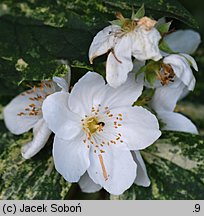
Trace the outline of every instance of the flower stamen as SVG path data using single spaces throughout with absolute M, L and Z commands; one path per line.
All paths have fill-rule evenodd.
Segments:
M 167 64 L 162 64 L 162 68 L 161 72 L 157 72 L 157 77 L 160 81 L 162 85 L 168 85 L 170 81 L 171 82 L 175 82 L 174 81 L 175 74 L 171 66 Z
M 101 154 L 98 155 L 100 163 L 102 168 L 103 174 L 105 181 L 109 180 L 108 179 L 108 176 L 106 170 L 103 160 L 103 158 Z

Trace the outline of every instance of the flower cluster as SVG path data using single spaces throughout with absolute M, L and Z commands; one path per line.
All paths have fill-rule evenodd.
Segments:
M 21 134 L 33 128 L 34 137 L 32 141 L 22 147 L 22 156 L 26 159 L 31 158 L 45 145 L 51 133 L 55 134 L 53 146 L 53 157 L 56 170 L 69 182 L 78 182 L 84 192 L 94 192 L 104 188 L 110 193 L 116 195 L 121 194 L 134 183 L 138 185 L 146 187 L 150 185 L 150 180 L 143 160 L 140 151 L 154 143 L 161 136 L 161 130 L 169 130 L 198 133 L 196 126 L 187 118 L 183 115 L 175 112 L 176 103 L 194 89 L 195 81 L 192 69 L 198 70 L 195 60 L 190 56 L 197 48 L 200 42 L 199 34 L 191 30 L 178 31 L 173 33 L 169 32 L 170 23 L 165 23 L 163 19 L 158 22 L 145 16 L 141 8 L 131 19 L 126 19 L 120 13 L 116 14 L 118 19 L 113 21 L 111 25 L 98 32 L 91 43 L 89 51 L 89 58 L 91 63 L 98 56 L 108 53 L 106 64 L 106 83 L 103 77 L 98 73 L 89 71 L 75 83 L 70 93 L 70 70 L 66 78 L 54 77 L 52 82 L 47 80 L 14 98 L 4 109 L 4 118 L 7 128 L 14 134 Z M 139 103 L 144 91 L 153 89 L 154 93 L 150 100 L 145 104 Z M 148 111 L 143 105 L 148 106 Z

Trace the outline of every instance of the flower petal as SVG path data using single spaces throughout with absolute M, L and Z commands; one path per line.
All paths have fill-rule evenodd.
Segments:
M 192 121 L 188 119 L 188 118 L 183 115 L 179 113 L 172 112 L 168 112 L 162 111 L 157 113 L 158 118 L 162 120 L 161 121 L 166 125 L 163 128 L 163 130 L 167 130 L 178 131 L 186 132 L 196 134 L 198 134 L 198 131 L 196 127 L 192 122 Z
M 33 86 L 35 87 L 31 89 L 22 93 L 14 98 L 5 108 L 3 112 L 5 124 L 10 131 L 15 134 L 21 134 L 31 129 L 36 124 L 38 120 L 42 118 L 42 113 L 41 111 L 42 103 L 48 95 L 52 94 L 56 89 L 54 83 L 51 81 L 43 81 L 39 87 Z
M 5 108 L 3 112 L 4 120 L 7 127 L 12 133 L 18 135 L 30 130 L 37 122 L 41 117 L 42 119 L 42 115 L 29 115 L 25 110 L 26 108 L 30 108 L 29 106 L 34 103 L 28 97 L 32 98 L 33 94 L 31 96 L 29 93 L 29 97 L 27 96 L 26 92 L 24 92 L 13 99 Z
M 151 184 L 150 180 L 148 176 L 145 164 L 139 151 L 134 151 L 133 153 L 133 157 L 137 165 L 137 175 L 135 180 L 134 183 L 140 186 L 147 187 Z
M 89 52 L 89 59 L 91 63 L 93 63 L 93 59 L 96 58 L 96 57 L 106 53 L 112 48 L 113 48 L 116 40 L 115 32 L 120 31 L 120 27 L 116 25 L 112 25 L 105 28 L 99 32 L 97 34 L 94 38 L 90 47 Z
M 114 48 L 114 51 L 109 54 L 107 59 L 106 66 L 106 77 L 107 81 L 110 86 L 115 88 L 118 87 L 126 81 L 128 73 L 133 69 L 133 65 L 131 55 L 131 38 L 129 34 L 125 34 L 121 39 L 120 37 L 117 41 L 117 43 Z
M 109 107 L 109 109 L 111 109 L 122 106 L 132 106 L 132 105 L 139 97 L 142 93 L 143 88 L 144 78 L 143 74 L 141 74 L 136 78 L 134 73 L 130 73 L 128 77 L 126 82 L 117 88 L 113 88 L 107 85 L 105 89 L 101 89 L 100 93 L 101 97 L 100 96 L 97 96 L 98 99 L 100 97 L 101 99 L 100 103 L 105 107 Z M 102 95 L 103 93 L 103 97 Z
M 192 30 L 181 30 L 174 32 L 164 37 L 164 39 L 172 50 L 176 52 L 181 52 L 185 53 L 190 54 L 194 53 L 198 47 L 201 41 L 200 34 Z
M 72 111 L 81 115 L 81 116 L 88 115 L 91 111 L 91 109 L 93 105 L 93 101 L 96 95 L 100 90 L 105 88 L 105 82 L 102 76 L 94 72 L 88 72 L 75 84 L 71 92 L 69 99 L 69 106 Z
M 154 28 L 153 28 L 150 30 L 149 31 L 144 29 L 143 27 L 140 27 L 135 30 L 135 31 L 132 38 L 133 42 L 132 40 L 133 47 L 132 45 L 132 54 L 137 60 L 144 61 L 150 59 L 157 61 L 162 58 L 158 45 L 161 38 L 161 36 L 159 32 Z
M 47 126 L 47 125 L 43 119 L 40 119 L 34 127 L 33 130 L 33 135 L 34 137 L 32 141 L 23 146 L 21 150 L 22 156 L 26 159 L 28 159 L 32 157 L 36 154 L 44 147 L 46 143 L 49 138 L 50 134 L 52 133 Z
M 84 144 L 82 140 L 83 140 L 81 135 L 79 136 L 78 136 L 74 139 L 70 141 L 61 139 L 55 136 L 53 150 L 53 155 L 55 167 L 58 172 L 64 177 L 66 181 L 71 182 L 78 182 L 81 176 L 85 173 L 88 168 L 90 164 L 89 157 L 89 150 Z
M 99 185 L 93 182 L 93 181 L 89 176 L 87 172 L 80 178 L 80 179 L 78 183 L 82 191 L 86 193 L 93 193 L 99 191 L 102 187 Z
M 68 84 L 64 78 L 54 76 L 53 79 L 53 80 L 62 90 L 63 91 L 68 92 L 69 87 Z
M 47 97 L 43 104 L 42 109 L 43 113 L 43 117 L 45 120 L 47 124 L 49 129 L 50 129 L 60 138 L 68 140 L 75 138 L 80 132 L 82 130 L 80 120 L 81 120 L 79 116 L 69 110 L 68 103 L 69 93 L 65 92 L 57 92 Z
M 150 112 L 147 110 L 141 107 L 133 106 L 135 107 L 122 107 L 112 110 L 112 113 L 122 113 L 122 118 L 124 119 L 120 122 L 122 126 L 120 128 L 122 136 L 121 138 L 127 145 L 130 150 L 139 150 L 143 149 L 147 147 L 157 140 L 160 136 L 161 135 L 161 131 L 159 130 L 159 126 L 157 118 Z
M 175 82 L 178 82 L 177 88 L 174 88 L 174 86 L 168 86 L 170 85 L 160 87 L 156 89 L 154 95 L 151 100 L 150 103 L 151 108 L 153 108 L 156 112 L 161 111 L 173 111 L 175 107 L 177 102 L 185 90 L 186 89 L 184 84 L 178 80 Z
M 90 166 L 88 170 L 89 175 L 96 184 L 100 184 L 103 187 L 110 193 L 116 195 L 122 194 L 122 193 L 130 187 L 133 183 L 135 179 L 136 175 L 136 169 L 137 167 L 130 152 L 125 146 L 126 145 L 121 145 L 119 149 L 116 145 L 109 145 L 111 146 L 106 146 L 105 153 L 101 154 L 101 156 L 92 152 L 90 152 Z
M 194 58 L 189 55 L 184 53 L 180 53 L 180 55 L 184 56 L 190 63 L 193 68 L 197 71 L 198 71 L 198 67 L 196 62 Z
M 187 86 L 189 90 L 193 90 L 195 85 L 195 78 L 193 74 L 188 61 L 186 58 L 186 55 L 185 57 L 181 55 L 176 54 L 172 54 L 164 58 L 163 62 L 166 64 L 170 64 L 174 71 L 174 72 L 179 79 Z

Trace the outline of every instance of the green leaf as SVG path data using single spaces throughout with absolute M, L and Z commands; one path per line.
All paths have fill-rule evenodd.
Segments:
M 183 7 L 179 1 L 175 0 L 152 0 L 151 2 L 148 0 L 104 0 L 100 1 L 92 0 L 87 1 L 65 0 L 57 0 L 35 1 L 21 0 L 20 3 L 16 3 L 16 1 L 12 0 L 2 0 L 0 6 L 0 14 L 11 14 L 19 16 L 24 16 L 36 19 L 41 21 L 45 24 L 57 27 L 61 27 L 65 26 L 70 19 L 70 12 L 77 14 L 90 26 L 97 25 L 101 26 L 101 22 L 113 20 L 115 16 L 115 12 L 119 11 L 123 13 L 129 18 L 132 8 L 139 9 L 143 3 L 145 5 L 146 15 L 152 17 L 152 16 L 156 19 L 163 17 L 163 16 L 175 18 L 185 23 L 191 27 L 196 28 L 198 27 L 197 23 L 193 16 Z
M 59 74 L 66 73 L 66 69 L 63 72 L 63 68 L 56 59 L 68 59 L 70 63 L 75 60 L 82 62 L 88 62 L 88 50 L 92 39 L 92 35 L 89 31 L 87 26 L 81 21 L 80 22 L 77 15 L 75 20 L 72 13 L 70 14 L 70 23 L 67 22 L 65 27 L 61 28 L 55 28 L 41 23 L 41 22 L 28 18 L 22 17 L 8 16 L 8 15 L 0 17 L 0 26 L 1 30 L 0 39 L 0 68 L 1 70 L 0 79 L 10 83 L 10 87 L 14 84 L 17 85 L 24 80 L 30 80 L 28 81 L 48 79 Z M 81 39 L 83 34 L 83 40 Z
M 160 62 L 158 62 L 160 61 L 156 62 L 152 60 L 151 60 L 143 67 L 142 71 L 143 70 L 145 74 L 145 79 L 149 82 L 150 86 L 154 87 L 153 86 L 157 78 L 157 75 L 160 70 Z
M 117 25 L 121 27 L 122 27 L 123 23 L 124 22 L 120 22 L 122 21 L 118 19 L 116 20 L 110 21 L 110 24 L 113 25 Z
M 167 33 L 169 30 L 170 26 L 172 22 L 166 22 L 168 23 L 163 23 L 158 26 L 157 25 L 157 30 L 162 34 Z
M 21 147 L 24 143 L 28 142 L 31 138 L 29 133 L 22 136 L 15 136 L 11 134 L 7 131 L 3 125 L 4 124 L 1 119 L 0 124 L 1 131 L 0 134 L 0 199 L 17 199 L 15 200 L 24 199 L 64 199 L 68 192 L 70 188 L 71 184 L 65 181 L 61 175 L 57 173 L 54 167 L 52 156 L 52 148 L 51 144 L 47 145 L 36 156 L 29 160 L 23 159 L 21 155 Z
M 155 89 L 147 88 L 143 90 L 142 94 L 133 105 L 134 106 L 143 106 L 148 105 L 149 102 L 153 96 L 155 91 Z
M 132 18 L 135 19 L 140 19 L 145 16 L 145 8 L 143 3 L 141 7 Z
M 120 11 L 127 16 L 132 7 L 136 8 L 140 8 L 143 3 L 145 6 L 145 11 L 147 16 L 153 17 L 156 19 L 163 17 L 163 16 L 177 19 L 183 22 L 193 28 L 198 28 L 198 26 L 197 22 L 194 18 L 190 13 L 190 12 L 183 7 L 179 1 L 175 0 L 170 0 L 172 1 L 166 0 L 152 0 L 151 2 L 148 0 L 136 0 L 138 1 L 132 0 L 122 0 L 124 1 L 116 0 L 104 0 L 104 6 L 108 9 L 112 8 L 118 11 L 119 10 Z
M 148 71 L 146 72 L 145 73 L 145 78 L 148 82 L 150 85 L 150 86 L 154 87 L 153 86 L 157 78 L 157 74 L 153 71 Z
M 177 53 L 173 51 L 166 42 L 167 41 L 163 40 L 159 43 L 159 48 L 160 50 L 170 54 L 175 54 Z
M 163 137 L 150 147 L 142 152 L 143 157 L 147 166 L 148 174 L 151 180 L 151 185 L 147 188 L 140 187 L 135 185 L 133 186 L 121 196 L 112 196 L 111 199 L 169 199 L 167 200 L 176 199 L 204 199 L 204 138 L 199 136 L 186 133 L 172 132 L 164 132 Z

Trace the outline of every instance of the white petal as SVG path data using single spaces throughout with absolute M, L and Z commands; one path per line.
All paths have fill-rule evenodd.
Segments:
M 189 91 L 187 87 L 185 85 L 185 88 L 184 88 L 182 93 L 179 98 L 179 101 L 186 97 L 189 93 Z
M 198 134 L 198 131 L 196 127 L 192 122 L 192 121 L 188 119 L 188 118 L 181 114 L 173 112 L 168 112 L 162 111 L 164 112 L 159 112 L 157 113 L 158 119 L 162 119 L 161 120 L 165 125 L 163 129 L 163 130 L 167 130 L 178 131 L 187 132 L 195 134 Z
M 180 55 L 184 56 L 190 63 L 193 68 L 197 71 L 198 71 L 198 67 L 196 62 L 194 58 L 189 55 L 184 53 L 180 53 Z
M 97 34 L 94 38 L 90 47 L 89 52 L 89 59 L 92 64 L 94 58 L 103 54 L 107 53 L 110 49 L 114 47 L 115 42 L 117 38 L 116 39 L 115 33 L 118 31 L 120 31 L 120 27 L 115 25 L 112 25 L 105 28 L 99 32 Z
M 174 71 L 174 72 L 179 79 L 187 86 L 189 90 L 193 90 L 195 85 L 195 78 L 190 67 L 188 60 L 184 57 L 180 55 L 174 54 L 173 54 L 164 58 L 163 62 L 166 64 L 170 64 Z
M 133 65 L 131 55 L 131 37 L 128 33 L 121 38 L 117 40 L 117 43 L 114 48 L 114 54 L 111 52 L 108 56 L 106 64 L 106 78 L 109 85 L 115 88 L 119 86 L 125 82 L 127 78 L 128 73 L 133 69 Z
M 82 130 L 79 116 L 69 110 L 68 103 L 69 93 L 65 92 L 57 92 L 47 97 L 43 104 L 42 109 L 43 113 L 43 117 L 47 123 L 49 129 L 50 129 L 60 138 L 68 140 L 75 138 L 80 132 Z
M 135 180 L 134 183 L 140 186 L 147 187 L 151 184 L 150 180 L 148 176 L 145 164 L 139 151 L 134 151 L 133 153 L 133 157 L 137 165 L 137 175 Z
M 181 52 L 185 53 L 190 54 L 194 53 L 198 47 L 201 41 L 200 34 L 192 30 L 180 30 L 165 36 L 165 38 L 164 39 L 172 50 L 176 52 Z
M 105 82 L 102 76 L 94 72 L 88 72 L 75 84 L 71 92 L 69 99 L 69 106 L 72 111 L 81 115 L 81 116 L 88 115 L 91 111 L 91 109 L 93 105 L 93 101 L 96 95 L 100 90 L 105 88 Z
M 37 122 L 38 123 L 34 126 L 33 131 L 33 136 L 34 136 L 32 141 L 23 146 L 21 150 L 22 156 L 26 159 L 28 159 L 32 157 L 40 151 L 44 146 L 49 138 L 50 134 L 51 134 L 51 130 L 47 127 L 47 125 L 43 119 L 42 119 Z
M 55 77 L 57 76 L 53 77 L 53 81 L 64 91 L 68 91 L 68 87 L 69 89 L 68 84 L 65 79 L 64 79 L 60 77 Z
M 32 98 L 36 96 L 36 94 L 29 94 L 29 95 L 25 92 L 23 92 L 23 93 L 14 98 L 5 108 L 3 112 L 4 120 L 7 127 L 11 132 L 18 135 L 19 134 L 21 134 L 31 129 L 37 122 L 41 117 L 42 119 L 42 115 L 30 115 L 28 114 L 30 113 L 25 111 L 26 108 L 31 108 L 28 106 L 34 103 L 34 102 L 28 98 Z M 24 113 L 27 115 L 21 115 L 19 116 L 20 113 Z M 41 107 L 41 104 L 38 106 Z
M 159 129 L 159 126 L 157 118 L 150 112 L 145 109 L 144 108 L 135 106 L 136 107 L 121 107 L 110 111 L 113 113 L 122 113 L 122 116 L 123 120 L 121 121 L 121 125 L 120 129 L 122 134 L 121 138 L 127 145 L 130 150 L 139 150 L 143 149 L 147 147 L 157 140 L 160 137 L 161 133 Z
M 99 184 L 103 187 L 110 193 L 116 195 L 122 194 L 122 193 L 130 187 L 133 183 L 135 179 L 136 175 L 136 167 L 137 167 L 129 150 L 124 146 L 119 148 L 115 145 L 109 145 L 111 146 L 106 146 L 106 148 L 104 148 L 105 152 L 106 153 L 101 154 L 105 171 L 107 175 L 107 179 L 105 178 L 104 173 L 99 157 L 99 155 L 94 153 L 95 152 L 90 152 L 90 166 L 88 170 L 88 173 L 95 183 Z
M 150 59 L 157 61 L 162 58 L 158 45 L 161 38 L 161 36 L 159 32 L 154 28 L 152 30 L 148 31 L 146 30 L 142 27 L 136 29 L 134 35 L 133 33 L 132 42 L 133 43 L 132 50 L 132 54 L 137 60 L 144 61 Z
M 100 93 L 101 97 L 100 96 L 101 100 L 100 102 L 104 107 L 108 106 L 110 110 L 111 109 L 122 106 L 131 106 L 139 97 L 142 93 L 143 88 L 144 78 L 143 74 L 140 75 L 136 78 L 134 73 L 130 73 L 126 82 L 117 88 L 113 88 L 107 85 L 105 89 L 101 89 Z M 102 95 L 103 93 L 103 97 Z
M 89 157 L 89 149 L 84 145 L 83 140 L 81 135 L 72 140 L 72 141 L 60 139 L 55 136 L 53 150 L 53 155 L 55 167 L 58 172 L 69 182 L 78 182 L 81 176 L 85 173 L 88 168 L 90 164 Z
M 40 87 L 35 87 L 29 90 L 22 93 L 14 98 L 5 108 L 3 112 L 5 123 L 8 129 L 13 133 L 18 135 L 23 133 L 31 129 L 36 124 L 38 120 L 42 118 L 42 116 L 41 109 L 43 100 L 47 97 L 47 95 L 51 94 L 56 91 L 55 90 L 55 86 L 53 82 L 51 81 L 43 81 Z M 34 114 L 33 108 L 35 108 L 35 112 Z M 38 109 L 38 113 L 36 113 L 37 111 Z
M 161 111 L 173 111 L 175 107 L 177 102 L 183 93 L 185 86 L 184 84 L 178 81 L 178 83 L 181 83 L 176 87 L 178 88 L 174 88 L 174 86 L 168 86 L 170 85 L 160 87 L 156 89 L 151 101 L 150 100 L 150 105 L 156 112 Z
M 82 191 L 86 193 L 93 193 L 99 191 L 102 187 L 99 185 L 93 182 L 93 181 L 89 176 L 87 172 L 80 178 L 80 179 L 78 183 Z

